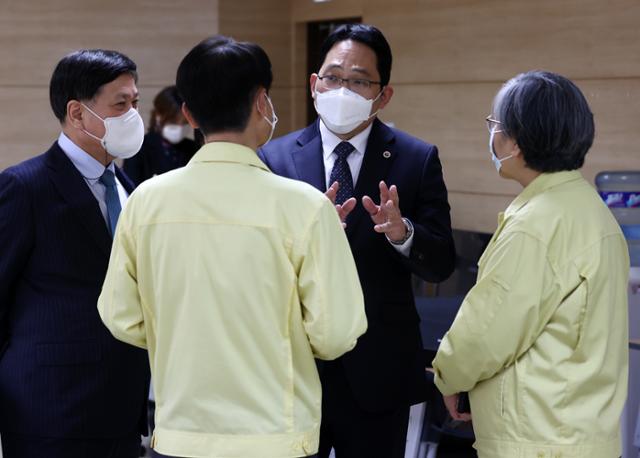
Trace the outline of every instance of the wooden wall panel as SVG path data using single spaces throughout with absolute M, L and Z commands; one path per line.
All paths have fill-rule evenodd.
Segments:
M 283 88 L 275 87 L 271 89 L 270 94 L 276 113 L 279 119 L 273 138 L 287 134 L 291 131 L 292 119 L 291 101 L 292 97 L 292 91 L 288 88 Z
M 6 87 L 0 86 L 0 104 L 3 108 L 0 113 L 0 170 L 45 151 L 55 140 L 60 132 L 60 125 L 50 108 L 48 87 L 39 86 L 19 87 Z M 153 98 L 163 86 L 139 87 L 141 97 L 139 110 L 147 126 Z
M 583 171 L 586 178 L 593 183 L 593 179 L 598 172 L 603 170 L 640 169 L 640 77 L 632 79 L 619 79 L 584 81 L 576 81 L 587 97 L 594 114 L 596 129 L 596 137 L 593 146 L 587 157 Z
M 513 199 L 511 196 L 504 196 L 484 194 L 449 192 L 449 203 L 451 207 L 452 226 L 456 229 L 488 233 L 493 233 L 497 226 L 498 213 L 506 209 Z
M 519 186 L 510 181 L 502 179 L 497 175 L 488 150 L 488 134 L 484 120 L 490 109 L 492 98 L 499 85 L 488 83 L 476 84 L 442 84 L 402 85 L 396 86 L 393 98 L 380 117 L 386 121 L 392 121 L 396 127 L 410 133 L 415 136 L 438 146 L 448 189 L 465 193 L 478 192 L 490 192 L 494 194 L 512 195 L 518 192 Z
M 462 229 L 491 231 L 495 226 L 495 217 L 520 190 L 519 184 L 498 177 L 490 159 L 484 118 L 491 109 L 492 98 L 503 82 L 518 73 L 536 68 L 543 68 L 563 74 L 575 80 L 588 97 L 596 118 L 597 137 L 582 172 L 590 182 L 601 169 L 640 169 L 637 147 L 640 142 L 640 30 L 640 4 L 632 0 L 544 0 L 533 2 L 527 0 L 501 1 L 394 0 L 332 1 L 316 4 L 306 0 L 293 0 L 293 20 L 298 28 L 294 34 L 302 36 L 302 27 L 306 21 L 362 16 L 363 22 L 378 25 L 390 42 L 394 55 L 392 79 L 396 92 L 393 100 L 380 117 L 384 120 L 394 122 L 397 127 L 439 146 L 446 180 L 452 197 L 454 227 Z M 299 51 L 294 53 L 294 100 L 297 106 L 304 103 L 307 75 L 299 70 L 304 55 Z M 293 116 L 295 129 L 304 126 L 304 117 Z
M 0 102 L 4 108 L 0 116 L 0 142 L 5 152 L 0 158 L 0 169 L 47 148 L 57 133 L 57 124 L 48 106 L 47 86 L 54 64 L 67 52 L 82 47 L 111 47 L 129 54 L 139 64 L 142 98 L 141 112 L 146 120 L 152 98 L 159 89 L 173 81 L 178 61 L 197 41 L 218 31 L 238 39 L 255 41 L 265 48 L 272 61 L 274 74 L 273 97 L 280 120 L 277 136 L 306 125 L 306 95 L 308 83 L 306 68 L 306 22 L 358 16 L 382 29 L 395 52 L 392 79 L 396 94 L 381 118 L 410 133 L 438 145 L 451 198 L 455 227 L 470 230 L 493 230 L 497 211 L 502 210 L 519 190 L 518 185 L 498 177 L 492 165 L 487 146 L 488 137 L 483 120 L 489 110 L 493 96 L 503 82 L 519 72 L 541 67 L 572 77 L 587 95 L 596 117 L 597 137 L 583 172 L 591 182 L 598 170 L 640 168 L 637 149 L 640 139 L 640 4 L 633 0 L 539 0 L 487 1 L 407 0 L 339 0 L 317 3 L 307 0 L 115 0 L 107 3 L 100 0 L 3 0 L 0 21 Z
M 0 17 L 0 61 L 4 62 L 0 70 L 0 85 L 19 84 L 23 85 L 48 84 L 53 68 L 62 56 L 74 50 L 84 48 L 100 48 L 115 49 L 128 55 L 138 64 L 141 78 L 145 84 L 164 84 L 175 79 L 175 71 L 180 60 L 192 46 L 203 38 L 217 32 L 217 0 L 40 0 L 4 0 Z
M 449 190 L 470 193 L 486 193 L 506 195 L 515 195 L 521 188 L 513 181 L 498 178 L 490 158 L 488 147 L 488 133 L 483 120 L 491 108 L 491 101 L 501 84 L 487 83 L 446 83 L 448 84 L 397 85 L 391 102 L 381 115 L 381 119 L 394 122 L 397 127 L 439 146 Z M 599 171 L 610 169 L 640 169 L 640 156 L 638 152 L 640 140 L 640 79 L 575 81 L 589 99 L 596 122 L 596 139 L 583 168 L 583 174 L 591 183 Z
M 292 0 L 292 16 L 294 21 L 299 22 L 307 22 L 340 18 L 345 18 L 358 17 L 362 16 L 368 2 L 367 0 L 329 0 L 322 2 L 315 2 L 311 0 Z M 394 3 L 388 2 L 385 8 L 386 10 L 395 8 Z
M 43 152 L 55 141 L 60 131 L 59 123 L 50 108 L 49 101 L 48 88 L 42 87 L 0 87 L 0 148 L 0 170 Z
M 218 0 L 114 0 L 106 2 L 101 0 L 2 0 L 0 19 L 0 78 L 0 143 L 3 153 L 0 157 L 0 170 L 43 151 L 54 141 L 59 132 L 59 126 L 49 107 L 48 96 L 48 85 L 54 67 L 65 54 L 81 48 L 107 48 L 124 52 L 136 62 L 140 78 L 138 84 L 142 95 L 140 111 L 146 122 L 153 97 L 162 87 L 174 83 L 177 66 L 187 51 L 202 39 L 218 31 Z
M 267 2 L 260 0 L 219 0 L 219 17 L 221 34 L 230 36 L 239 41 L 250 41 L 259 44 L 269 56 L 272 65 L 273 79 L 271 94 L 279 119 L 275 136 L 279 136 L 287 133 L 293 129 L 293 120 L 296 112 L 292 104 L 294 87 L 293 82 L 293 55 L 295 51 L 292 40 L 294 27 L 291 18 L 291 0 L 274 0 Z
M 292 42 L 291 38 L 292 30 L 290 0 L 272 0 L 268 1 L 260 0 L 219 0 L 220 33 L 234 38 L 241 41 L 251 41 L 259 44 L 267 53 L 271 61 L 274 78 L 274 87 L 290 87 L 292 78 Z
M 364 7 L 364 20 L 382 28 L 394 51 L 395 65 L 395 81 L 409 82 L 474 81 L 501 81 L 517 73 L 536 68 L 548 69 L 576 78 L 634 77 L 640 75 L 640 29 L 637 25 L 640 17 L 640 3 L 634 0 L 542 0 L 538 1 L 522 0 L 501 1 L 497 0 L 462 0 L 453 2 L 446 0 L 394 0 L 393 4 L 385 0 L 369 0 Z
M 307 126 L 307 112 L 306 110 L 309 87 L 295 87 L 291 90 L 292 92 L 291 108 L 292 112 L 292 130 L 300 129 Z

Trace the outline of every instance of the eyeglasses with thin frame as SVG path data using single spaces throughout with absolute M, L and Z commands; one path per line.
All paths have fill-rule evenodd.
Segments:
M 334 75 L 325 75 L 317 77 L 321 80 L 325 87 L 329 89 L 337 89 L 344 85 L 355 92 L 359 93 L 362 92 L 366 92 L 373 85 L 381 85 L 381 81 L 373 81 L 365 79 L 355 78 L 351 79 L 347 78 L 341 78 Z
M 489 133 L 494 132 L 494 133 L 498 132 L 502 132 L 502 129 L 496 129 L 499 128 L 497 127 L 502 125 L 502 122 L 491 117 L 493 116 L 489 115 L 485 118 L 486 123 Z

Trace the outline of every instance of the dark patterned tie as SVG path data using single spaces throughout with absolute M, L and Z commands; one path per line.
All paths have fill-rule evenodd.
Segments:
M 113 237 L 118 219 L 121 210 L 121 206 L 120 202 L 114 174 L 111 170 L 107 169 L 105 171 L 99 180 L 106 188 L 105 199 L 107 208 L 108 220 L 109 224 L 108 224 L 110 233 Z
M 333 151 L 337 156 L 337 157 L 330 175 L 330 185 L 336 181 L 340 184 L 335 200 L 335 204 L 342 204 L 348 199 L 353 196 L 353 181 L 351 171 L 346 158 L 354 151 L 354 147 L 348 142 L 340 142 Z

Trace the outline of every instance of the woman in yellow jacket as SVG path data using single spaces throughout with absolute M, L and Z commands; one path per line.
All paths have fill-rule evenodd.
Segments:
M 582 93 L 570 80 L 552 73 L 536 71 L 518 75 L 504 85 L 495 98 L 493 113 L 487 118 L 492 159 L 500 176 L 521 183 L 523 190 L 499 217 L 498 227 L 479 263 L 478 281 L 465 300 L 434 361 L 435 380 L 454 419 L 469 419 L 454 410 L 459 392 L 469 392 L 479 458 L 619 458 L 620 452 L 619 421 L 627 391 L 628 341 L 627 332 L 627 284 L 629 261 L 626 243 L 616 221 L 598 195 L 578 171 L 594 137 L 593 116 Z

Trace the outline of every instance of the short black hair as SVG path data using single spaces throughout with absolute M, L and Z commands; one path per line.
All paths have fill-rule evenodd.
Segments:
M 501 123 L 499 127 L 505 135 L 514 140 L 522 152 L 527 166 L 539 172 L 552 172 L 579 169 L 583 165 L 585 157 L 593 142 L 595 129 L 593 115 L 583 94 L 575 84 L 563 76 L 550 72 L 537 70 L 521 74 L 508 81 L 497 94 L 494 103 L 494 114 Z
M 392 62 L 392 56 L 391 49 L 386 39 L 380 30 L 371 25 L 354 23 L 356 24 L 345 24 L 338 27 L 326 38 L 321 47 L 320 54 L 319 68 L 322 66 L 328 53 L 337 43 L 348 40 L 352 40 L 364 44 L 375 52 L 377 59 L 377 69 L 380 75 L 380 80 L 383 87 L 389 84 Z
M 65 121 L 68 102 L 72 100 L 80 101 L 93 99 L 98 93 L 103 85 L 110 83 L 123 74 L 131 74 L 137 83 L 137 65 L 127 56 L 117 51 L 98 49 L 86 49 L 73 52 L 65 56 L 57 65 L 52 75 L 50 83 L 50 104 L 55 115 L 61 123 Z
M 272 73 L 270 60 L 264 50 L 256 44 L 247 42 L 238 42 L 228 37 L 217 35 L 204 40 L 197 45 L 184 57 L 177 70 L 176 85 L 187 107 L 204 134 L 231 131 L 241 132 L 247 127 L 255 95 L 259 88 L 270 89 L 272 81 Z

